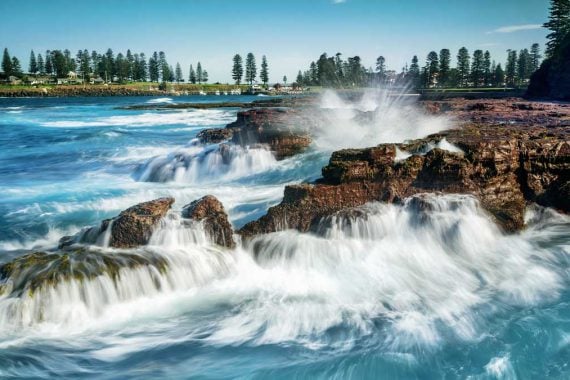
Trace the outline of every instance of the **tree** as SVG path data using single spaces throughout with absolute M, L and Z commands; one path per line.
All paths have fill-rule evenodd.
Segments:
M 181 67 L 179 63 L 177 61 L 176 65 L 175 74 L 175 80 L 178 84 L 179 83 L 182 81 L 183 81 L 183 76 Z
M 247 56 L 246 58 L 245 77 L 246 82 L 247 82 L 252 86 L 255 79 L 257 75 L 257 69 L 254 55 L 250 52 Z
M 505 81 L 505 74 L 502 68 L 500 62 L 496 67 L 494 71 L 493 86 L 498 87 L 503 86 Z
M 414 55 L 411 62 L 407 75 L 407 79 L 411 86 L 416 89 L 419 88 L 420 84 L 420 70 L 418 62 L 418 59 L 416 55 Z
M 435 51 L 431 51 L 427 56 L 426 65 L 426 81 L 427 87 L 431 87 L 435 85 L 438 79 L 439 71 L 439 61 L 437 53 Z
M 287 75 L 283 76 L 283 82 L 285 86 L 287 83 L 287 76 L 285 76 Z
M 457 67 L 459 83 L 459 86 L 463 87 L 467 87 L 469 85 L 470 67 L 470 59 L 468 51 L 465 47 L 459 49 L 457 57 Z
M 300 85 L 304 84 L 304 80 L 303 75 L 301 71 L 302 70 L 299 70 L 296 78 L 296 82 Z
M 169 66 L 164 52 L 161 50 L 158 54 L 158 62 L 161 79 L 162 83 L 163 82 L 169 81 L 173 73 L 171 71 Z
M 208 76 L 208 72 L 205 70 L 203 70 L 202 75 L 202 81 L 203 83 L 207 83 L 209 79 Z
M 38 68 L 35 54 L 33 50 L 31 50 L 29 64 L 29 73 L 34 74 L 35 74 L 38 72 Z
M 197 81 L 196 74 L 192 65 L 190 65 L 189 73 L 189 77 L 188 81 L 193 84 L 196 84 Z
M 483 65 L 483 69 L 484 85 L 487 86 L 491 83 L 492 79 L 492 71 L 491 56 L 489 51 L 488 50 L 484 52 Z
M 342 58 L 341 59 L 342 54 L 339 52 L 335 54 L 334 60 L 337 80 L 342 84 L 345 82 L 344 64 Z
M 19 61 L 17 57 L 15 56 L 12 57 L 11 69 L 12 75 L 19 77 L 23 76 L 22 75 L 22 69 Z
M 485 71 L 484 66 L 484 55 L 482 50 L 474 50 L 473 57 L 471 69 L 471 79 L 473 86 L 478 87 L 482 85 L 484 81 L 484 75 Z
M 530 55 L 527 49 L 522 49 L 519 53 L 517 64 L 517 72 L 519 84 L 525 82 L 530 76 Z
M 530 68 L 531 73 L 535 72 L 539 68 L 540 64 L 540 61 L 542 57 L 540 53 L 540 47 L 538 43 L 534 43 L 531 47 L 530 52 Z
M 150 56 L 148 66 L 150 81 L 153 82 L 159 82 L 159 72 L 160 72 L 159 68 L 158 53 L 155 51 L 151 57 Z
M 203 72 L 202 67 L 200 62 L 197 63 L 196 74 L 196 80 L 200 85 L 203 80 Z
M 346 79 L 351 86 L 359 87 L 363 84 L 364 80 L 364 76 L 365 70 L 361 63 L 361 58 L 358 56 L 348 58 L 346 74 Z
M 236 84 L 240 85 L 243 75 L 243 62 L 242 58 L 239 54 L 235 54 L 233 58 L 232 77 Z
M 438 84 L 442 87 L 449 85 L 450 61 L 451 60 L 450 55 L 450 49 L 441 49 L 439 57 L 439 77 Z
M 265 55 L 263 55 L 262 58 L 261 69 L 260 74 L 260 78 L 265 88 L 266 87 L 267 89 L 267 84 L 269 80 L 268 73 L 268 65 L 267 60 Z
M 509 48 L 508 53 L 506 67 L 506 74 L 505 76 L 506 84 L 510 86 L 514 86 L 516 84 L 517 74 L 516 66 L 517 60 L 517 52 L 514 50 L 510 50 Z
M 312 85 L 317 85 L 318 83 L 318 71 L 316 63 L 313 60 L 310 65 L 309 74 L 310 81 Z
M 386 78 L 386 72 L 385 59 L 383 56 L 379 56 L 376 61 L 376 71 L 378 79 L 380 83 L 384 83 Z
M 5 48 L 3 53 L 2 66 L 2 70 L 6 76 L 7 77 L 11 75 L 12 75 L 12 60 L 9 53 L 7 48 Z
M 551 0 L 551 3 L 549 19 L 543 26 L 552 31 L 547 36 L 548 41 L 546 44 L 546 53 L 547 57 L 552 57 L 554 53 L 560 46 L 564 38 L 570 31 L 570 0 Z
M 48 50 L 46 50 L 45 61 L 45 68 L 46 74 L 51 75 L 53 74 L 54 70 L 53 65 L 51 52 Z
M 45 74 L 45 67 L 43 58 L 41 54 L 38 54 L 37 57 L 37 65 L 39 74 Z

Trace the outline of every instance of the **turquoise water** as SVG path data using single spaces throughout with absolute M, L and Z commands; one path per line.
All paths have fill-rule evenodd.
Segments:
M 93 283 L 68 284 L 25 299 L 0 298 L 0 377 L 5 378 L 254 378 L 334 378 L 501 379 L 570 378 L 570 295 L 569 286 L 570 220 L 554 211 L 530 207 L 527 229 L 518 235 L 504 236 L 470 196 L 430 197 L 434 211 L 416 210 L 411 203 L 399 206 L 372 204 L 364 208 L 369 217 L 348 225 L 334 219 L 319 235 L 286 231 L 258 238 L 256 249 L 247 246 L 229 252 L 191 241 L 173 225 L 166 223 L 141 254 L 165 255 L 181 266 L 160 290 L 149 289 L 140 274 L 124 274 L 118 300 L 109 296 L 113 291 Z M 213 194 L 223 202 L 235 227 L 257 218 L 282 199 L 284 185 L 317 179 L 332 149 L 353 142 L 335 127 L 351 126 L 369 132 L 366 145 L 382 142 L 393 124 L 397 136 L 406 126 L 405 118 L 394 117 L 394 109 L 381 107 L 377 125 L 353 125 L 345 104 L 324 104 L 335 117 L 308 153 L 279 162 L 266 149 L 231 147 L 230 160 L 220 157 L 217 145 L 201 146 L 193 139 L 202 128 L 221 127 L 235 120 L 237 109 L 155 111 L 151 110 L 117 110 L 118 106 L 143 103 L 252 100 L 256 97 L 209 97 L 162 98 L 136 97 L 96 98 L 0 99 L 0 263 L 32 250 L 54 250 L 60 237 L 77 232 L 136 203 L 164 196 L 175 197 L 174 211 L 205 194 Z M 27 311 L 39 303 L 43 318 L 32 318 Z M 73 295 L 70 289 L 92 295 L 91 302 Z M 437 120 L 425 120 L 426 133 L 437 127 Z

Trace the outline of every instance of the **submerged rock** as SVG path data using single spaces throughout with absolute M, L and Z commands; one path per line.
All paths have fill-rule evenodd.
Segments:
M 60 248 L 66 247 L 75 243 L 80 243 L 97 244 L 117 248 L 132 248 L 147 244 L 156 226 L 169 210 L 174 202 L 174 198 L 160 198 L 152 201 L 140 203 L 123 211 L 115 218 L 103 220 L 99 227 L 92 227 L 84 231 L 73 237 L 63 237 L 60 241 Z
M 64 281 L 75 280 L 83 281 L 103 275 L 109 276 L 112 281 L 116 281 L 120 275 L 121 269 L 129 268 L 131 269 L 145 266 L 159 272 L 164 272 L 168 266 L 165 259 L 159 256 L 130 253 L 105 253 L 83 249 L 71 251 L 49 253 L 43 252 L 35 252 L 15 258 L 11 261 L 0 266 L 0 294 L 17 297 L 27 293 L 31 295 L 38 289 L 53 286 Z
M 194 201 L 183 208 L 182 213 L 183 218 L 191 219 L 202 223 L 204 228 L 210 239 L 216 244 L 229 248 L 235 248 L 236 244 L 233 238 L 233 229 L 222 204 L 215 196 L 207 195 L 202 198 Z
M 456 130 L 452 130 L 404 144 L 384 144 L 370 148 L 341 150 L 332 154 L 329 164 L 322 169 L 323 177 L 314 184 L 286 186 L 282 203 L 269 209 L 267 214 L 258 220 L 247 224 L 238 232 L 246 237 L 290 228 L 308 232 L 323 217 L 348 208 L 359 206 L 371 201 L 400 202 L 405 198 L 421 193 L 455 193 L 472 194 L 479 199 L 483 208 L 488 211 L 506 231 L 515 231 L 524 227 L 524 213 L 527 202 L 533 202 L 565 212 L 570 212 L 569 196 L 570 166 L 570 131 L 563 127 L 534 127 L 528 126 L 513 127 L 472 125 Z M 425 146 L 435 146 L 444 138 L 454 146 L 453 150 L 434 148 L 426 151 Z M 410 157 L 400 160 L 396 159 L 397 149 L 411 153 Z

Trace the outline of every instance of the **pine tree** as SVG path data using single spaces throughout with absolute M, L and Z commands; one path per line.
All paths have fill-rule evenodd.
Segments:
M 318 83 L 318 71 L 316 63 L 313 60 L 310 65 L 309 75 L 311 84 L 313 85 L 317 85 Z
M 245 75 L 245 80 L 252 86 L 254 81 L 255 81 L 257 74 L 257 69 L 254 55 L 250 52 L 247 56 L 246 58 Z
M 54 71 L 51 52 L 48 50 L 46 51 L 45 60 L 45 68 L 46 74 L 50 75 L 51 76 L 54 72 Z
M 438 83 L 440 87 L 444 87 L 449 84 L 450 62 L 451 58 L 449 49 L 441 49 L 439 57 L 439 78 Z
M 29 64 L 29 73 L 34 74 L 35 74 L 38 72 L 38 68 L 35 54 L 33 50 L 31 50 Z
M 435 51 L 431 51 L 427 57 L 425 71 L 425 83 L 427 87 L 431 87 L 435 85 L 437 81 L 439 74 L 439 59 L 437 54 Z
M 196 75 L 196 73 L 192 65 L 190 65 L 189 74 L 189 82 L 193 84 L 196 84 L 197 80 Z
M 11 67 L 12 75 L 19 77 L 21 77 L 22 73 L 22 69 L 19 61 L 17 57 L 13 55 L 12 60 Z
M 196 79 L 199 85 L 203 80 L 203 72 L 202 67 L 200 62 L 197 63 L 196 74 Z
M 285 86 L 287 83 L 287 76 L 285 76 L 287 75 L 283 76 L 283 82 Z
M 38 54 L 37 57 L 37 65 L 39 74 L 41 75 L 45 74 L 45 67 L 43 58 L 41 54 Z
M 208 76 L 208 72 L 205 70 L 203 70 L 202 75 L 202 81 L 203 83 L 207 83 L 209 79 Z
M 534 43 L 531 47 L 530 54 L 530 70 L 531 72 L 535 72 L 539 67 L 541 62 L 540 61 L 542 57 L 540 53 L 540 47 L 538 43 Z
M 484 55 L 482 50 L 474 50 L 473 57 L 471 69 L 471 79 L 473 86 L 478 87 L 482 85 L 484 81 L 484 75 L 485 71 L 484 64 Z
M 530 55 L 527 49 L 522 49 L 519 53 L 517 64 L 517 73 L 519 84 L 525 82 L 530 76 L 529 70 L 530 62 Z
M 376 61 L 376 72 L 378 80 L 380 83 L 384 83 L 386 78 L 386 72 L 385 59 L 383 56 L 379 56 Z
M 7 48 L 5 48 L 3 53 L 2 66 L 2 70 L 4 73 L 6 77 L 12 75 L 12 60 L 9 53 Z
M 502 68 L 500 62 L 496 67 L 494 71 L 494 77 L 493 84 L 495 87 L 499 87 L 504 85 L 505 79 L 505 74 Z
M 408 73 L 408 81 L 412 87 L 416 89 L 420 87 L 420 70 L 418 62 L 418 58 L 415 54 L 412 59 L 410 67 Z
M 557 50 L 567 33 L 570 33 L 570 0 L 551 0 L 551 3 L 549 19 L 543 26 L 551 30 L 551 32 L 547 36 L 548 41 L 546 44 L 546 53 L 547 57 L 552 57 L 555 51 Z
M 464 46 L 459 51 L 457 56 L 457 60 L 458 82 L 460 87 L 466 87 L 469 85 L 470 67 L 470 59 L 468 51 Z
M 167 61 L 165 53 L 161 50 L 158 54 L 158 62 L 161 79 L 162 82 L 170 81 L 169 80 L 171 76 L 171 71 Z
M 510 50 L 510 49 L 506 52 L 508 52 L 506 68 L 506 73 L 505 77 L 506 83 L 509 86 L 515 86 L 517 77 L 517 69 L 516 65 L 517 61 L 517 52 L 514 50 Z
M 243 62 L 242 58 L 239 54 L 235 54 L 233 58 L 232 77 L 236 84 L 240 85 L 243 75 L 244 70 L 243 67 Z
M 266 87 L 267 89 L 267 84 L 269 80 L 268 71 L 268 65 L 267 60 L 265 55 L 263 55 L 262 58 L 261 69 L 260 74 L 260 78 L 265 88 Z
M 299 70 L 297 75 L 296 80 L 297 84 L 302 85 L 304 84 L 303 75 L 301 71 L 302 70 Z
M 492 79 L 491 57 L 490 53 L 487 49 L 484 54 L 483 63 L 483 67 L 484 85 L 487 86 L 491 83 Z
M 177 61 L 176 65 L 175 74 L 175 80 L 178 84 L 179 83 L 183 81 L 183 76 L 181 67 L 179 63 Z
M 133 80 L 134 78 L 135 64 L 134 66 L 134 57 L 130 49 L 128 49 L 126 55 L 126 59 L 128 66 L 128 78 L 129 80 Z
M 159 82 L 159 72 L 160 74 L 159 66 L 159 62 L 158 53 L 155 51 L 153 54 L 149 59 L 148 67 L 150 80 L 152 82 Z

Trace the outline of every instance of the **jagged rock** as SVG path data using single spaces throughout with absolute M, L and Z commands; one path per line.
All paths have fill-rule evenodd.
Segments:
M 322 169 L 323 177 L 314 184 L 286 186 L 282 203 L 269 209 L 267 214 L 258 220 L 247 224 L 238 232 L 246 237 L 290 228 L 307 231 L 324 216 L 349 208 L 359 206 L 371 201 L 397 202 L 419 193 L 465 193 L 474 195 L 480 200 L 481 204 L 506 231 L 516 231 L 523 227 L 526 202 L 530 201 L 566 212 L 570 211 L 568 198 L 570 175 L 570 129 L 562 127 L 512 127 L 471 125 L 461 129 L 444 132 L 405 144 L 384 144 L 370 148 L 341 150 L 332 154 L 329 164 Z M 450 142 L 462 149 L 461 154 L 436 148 L 426 153 L 419 148 L 444 137 Z M 395 159 L 397 146 L 401 149 L 415 154 L 400 162 Z
M 102 243 L 102 240 L 108 239 L 108 246 L 116 248 L 132 248 L 147 244 L 155 227 L 166 214 L 169 210 L 174 202 L 174 198 L 160 198 L 152 201 L 140 203 L 123 211 L 115 218 L 103 220 L 99 227 L 92 227 L 80 233 L 74 237 L 63 237 L 60 241 L 60 249 L 75 243 L 85 243 L 89 244 Z
M 202 144 L 210 144 L 219 143 L 231 139 L 233 135 L 233 128 L 216 128 L 212 129 L 205 129 L 198 133 L 197 137 Z
M 233 238 L 233 229 L 222 204 L 215 196 L 207 195 L 200 199 L 194 201 L 183 208 L 182 213 L 182 217 L 195 220 L 202 223 L 205 230 L 211 240 L 218 245 L 230 248 L 235 248 L 236 244 Z

